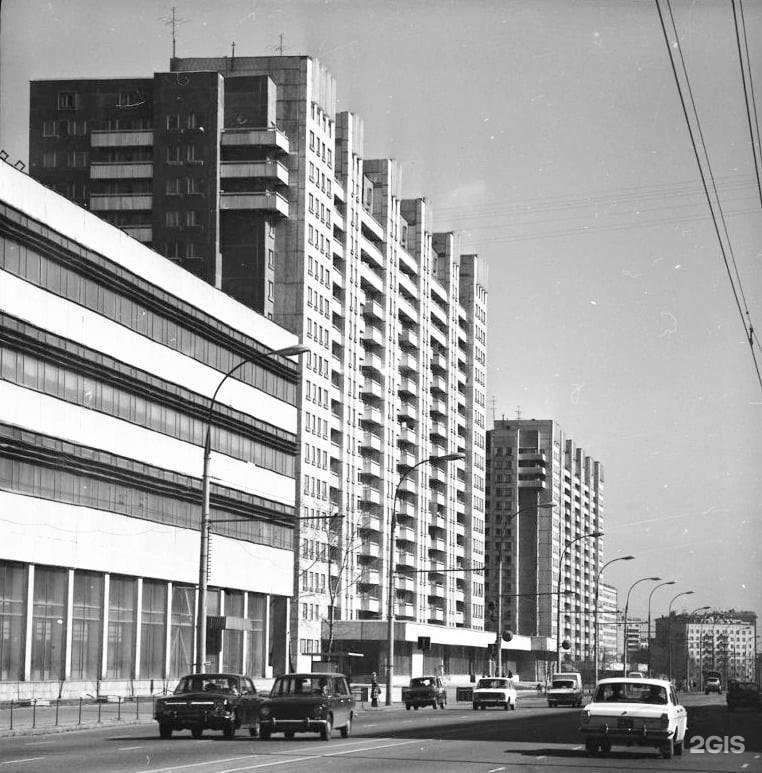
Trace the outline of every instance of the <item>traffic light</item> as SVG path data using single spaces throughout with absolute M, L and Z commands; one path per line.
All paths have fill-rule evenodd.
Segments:
M 490 601 L 488 604 L 489 618 L 490 622 L 495 622 L 496 618 L 495 611 L 495 603 Z
M 509 642 L 512 640 L 513 636 L 513 632 L 508 629 L 505 629 L 502 634 L 502 638 L 504 642 Z
M 419 636 L 417 642 L 418 640 L 418 649 L 424 651 L 429 651 L 431 648 L 431 640 L 429 636 Z

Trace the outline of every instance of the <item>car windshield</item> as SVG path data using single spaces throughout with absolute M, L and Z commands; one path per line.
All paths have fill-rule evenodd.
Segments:
M 213 692 L 231 694 L 238 694 L 238 681 L 235 677 L 220 675 L 193 675 L 184 677 L 183 676 L 173 694 L 181 694 L 199 692 Z
M 328 677 L 312 675 L 290 675 L 279 677 L 276 681 L 271 692 L 271 696 L 292 696 L 325 695 L 331 694 L 331 681 Z
M 485 679 L 480 679 L 477 685 L 477 689 L 502 689 L 507 687 L 508 683 L 506 679 L 498 678 L 487 678 Z
M 429 677 L 412 678 L 410 682 L 410 687 L 432 687 L 435 683 L 433 678 Z
M 554 689 L 559 689 L 563 688 L 572 689 L 574 688 L 575 684 L 574 680 L 561 680 L 557 679 L 553 681 L 551 687 Z
M 594 702 L 667 704 L 667 691 L 662 685 L 643 683 L 644 684 L 630 683 L 608 683 L 599 685 L 595 693 Z

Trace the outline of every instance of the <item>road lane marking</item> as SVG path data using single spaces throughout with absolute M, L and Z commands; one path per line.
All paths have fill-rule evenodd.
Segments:
M 490 773 L 499 773 L 499 771 L 504 771 L 505 769 L 505 767 L 498 767 L 487 772 Z
M 116 750 L 121 751 L 135 750 L 143 748 L 143 746 L 131 746 L 127 747 L 121 747 Z
M 232 768 L 219 771 L 219 773 L 238 773 L 267 767 L 293 763 L 362 752 L 372 751 L 380 749 L 418 743 L 418 740 L 411 740 L 402 742 L 395 742 L 367 747 L 347 749 L 339 751 L 300 757 L 290 757 L 280 760 L 271 760 L 242 767 Z
M 234 757 L 202 762 L 183 764 L 185 765 L 175 765 L 157 769 L 143 770 L 142 773 L 169 773 L 176 770 L 193 768 L 211 764 L 215 764 L 239 761 L 240 760 L 249 759 L 251 755 L 242 755 Z
M 578 750 L 582 750 L 584 747 L 581 745 L 573 747 L 573 750 L 577 751 Z
M 749 763 L 745 763 L 741 765 L 741 769 L 746 768 L 749 766 Z
M 0 763 L 0 765 L 7 765 L 42 760 L 47 758 L 43 757 L 34 757 L 32 758 L 25 758 L 6 761 Z
M 546 755 L 540 755 L 535 759 L 541 760 L 546 758 Z
M 23 744 L 26 746 L 34 746 L 49 745 L 55 743 L 54 741 L 40 741 L 36 742 L 30 742 Z

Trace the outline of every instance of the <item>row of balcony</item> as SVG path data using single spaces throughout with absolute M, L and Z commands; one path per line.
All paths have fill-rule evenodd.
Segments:
M 222 131 L 220 142 L 223 147 L 239 147 L 244 146 L 269 148 L 286 154 L 290 152 L 289 140 L 283 132 L 275 128 L 255 128 L 235 129 L 230 128 Z M 90 143 L 92 148 L 151 147 L 154 143 L 154 132 L 150 130 L 93 130 L 90 135 Z
M 358 601 L 358 605 L 361 611 L 375 613 L 381 613 L 381 599 L 377 596 L 366 594 L 360 594 Z M 398 618 L 416 618 L 415 604 L 403 601 L 397 601 L 395 604 L 395 616 Z M 445 609 L 434 606 L 427 608 L 425 615 L 428 622 L 444 622 L 445 618 Z M 464 621 L 464 612 L 456 611 L 450 615 L 451 620 L 456 624 L 462 624 Z

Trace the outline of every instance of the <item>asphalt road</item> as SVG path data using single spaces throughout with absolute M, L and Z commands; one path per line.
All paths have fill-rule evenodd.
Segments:
M 517 712 L 494 710 L 473 712 L 468 704 L 450 704 L 444 711 L 428 709 L 406 712 L 403 707 L 361 711 L 349 739 L 342 739 L 337 732 L 330 742 L 321 741 L 314 735 L 300 735 L 288 742 L 279 735 L 266 743 L 241 732 L 232 740 L 224 740 L 219 733 L 209 733 L 195 741 L 188 732 L 179 733 L 169 740 L 160 740 L 155 724 L 109 727 L 55 734 L 4 738 L 0 744 L 0 773 L 17 770 L 26 773 L 234 773 L 275 770 L 291 773 L 402 771 L 442 773 L 493 773 L 510 770 L 564 773 L 575 771 L 681 771 L 685 772 L 762 771 L 762 713 L 747 711 L 727 713 L 723 696 L 685 696 L 684 702 L 689 712 L 688 747 L 682 757 L 664 760 L 652 749 L 617 747 L 605 758 L 587 758 L 578 729 L 579 709 L 549 709 L 537 698 L 521 698 Z M 710 751 L 697 752 L 711 735 Z M 744 752 L 731 751 L 741 745 L 730 737 L 742 738 Z M 727 745 L 727 751 L 714 751 Z

